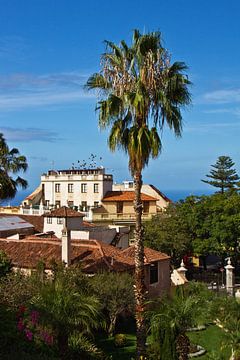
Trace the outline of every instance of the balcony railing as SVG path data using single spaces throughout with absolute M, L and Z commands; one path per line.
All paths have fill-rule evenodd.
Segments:
M 131 222 L 135 221 L 135 213 L 123 214 L 125 213 L 93 213 L 93 221 L 115 220 L 122 221 L 131 221 Z M 155 214 L 149 213 L 143 213 L 142 215 L 142 219 L 145 220 L 149 220 Z

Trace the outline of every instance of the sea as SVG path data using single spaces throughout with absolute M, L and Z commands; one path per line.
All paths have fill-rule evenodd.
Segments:
M 197 196 L 206 195 L 211 195 L 214 191 L 209 190 L 208 192 L 206 189 L 202 190 L 201 189 L 197 190 L 167 190 L 161 189 L 162 192 L 171 200 L 175 202 L 181 200 L 182 200 L 189 196 L 193 195 Z M 34 189 L 27 189 L 29 190 L 19 191 L 17 194 L 14 199 L 0 202 L 0 206 L 15 206 L 20 205 L 24 198 L 30 194 L 31 194 Z

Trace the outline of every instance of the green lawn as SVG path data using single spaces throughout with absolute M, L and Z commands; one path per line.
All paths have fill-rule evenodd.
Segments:
M 201 360 L 207 360 L 210 352 L 214 351 L 223 355 L 223 360 L 228 360 L 230 356 L 230 348 L 222 348 L 222 343 L 224 338 L 224 334 L 222 330 L 216 326 L 210 325 L 204 330 L 195 332 L 187 333 L 192 343 L 197 344 L 203 346 L 207 350 L 207 354 L 206 354 L 198 358 Z M 112 338 L 106 339 L 106 338 L 99 340 L 98 344 L 109 356 L 112 355 L 112 360 L 131 360 L 135 355 L 135 351 L 136 339 L 134 334 L 126 334 L 127 338 L 127 346 L 123 348 L 116 348 L 114 344 L 114 339 Z
M 218 327 L 213 325 L 209 325 L 205 330 L 194 332 L 188 333 L 188 335 L 192 343 L 203 346 L 207 351 L 207 352 L 208 353 L 198 358 L 202 360 L 207 360 L 208 358 L 207 354 L 212 351 L 214 351 L 217 353 L 222 354 L 224 359 L 228 360 L 230 356 L 230 349 L 228 348 L 222 348 L 222 343 L 224 339 L 224 335 L 223 330 L 222 330 Z
M 123 348 L 116 348 L 114 344 L 114 338 L 102 339 L 98 342 L 99 347 L 109 355 L 107 356 L 112 356 L 112 360 L 130 360 L 135 357 L 136 341 L 136 336 L 133 334 L 126 334 L 127 338 L 127 345 Z

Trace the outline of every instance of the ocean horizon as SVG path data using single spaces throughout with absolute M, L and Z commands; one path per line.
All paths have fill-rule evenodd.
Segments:
M 162 193 L 166 195 L 169 199 L 175 202 L 181 200 L 185 199 L 186 197 L 194 195 L 197 196 L 205 195 L 209 195 L 213 194 L 214 191 L 208 190 L 210 191 L 206 191 L 206 189 L 190 190 L 162 190 L 161 188 Z M 28 189 L 30 190 L 19 191 L 14 199 L 9 200 L 1 202 L 1 206 L 17 206 L 21 204 L 25 197 L 32 193 L 33 190 Z

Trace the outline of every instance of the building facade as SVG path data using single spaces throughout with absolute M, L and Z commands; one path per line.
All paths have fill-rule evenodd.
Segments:
M 105 173 L 105 168 L 94 168 L 96 169 L 68 170 L 51 170 L 41 176 L 41 189 L 42 193 L 41 200 L 44 206 L 49 207 L 62 207 L 60 206 L 76 207 L 82 211 L 86 211 L 91 207 L 97 207 L 106 193 L 112 189 L 112 181 L 113 183 L 112 175 Z

